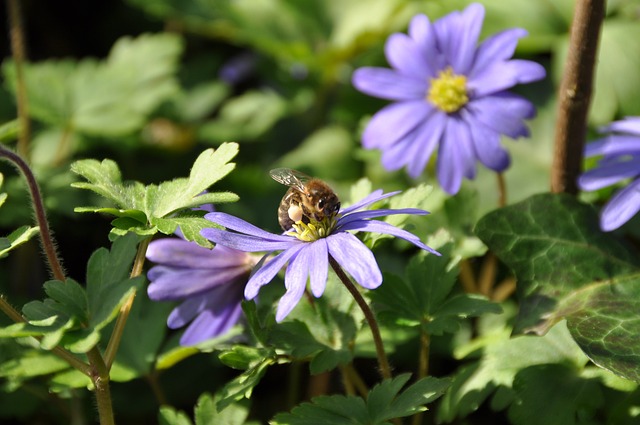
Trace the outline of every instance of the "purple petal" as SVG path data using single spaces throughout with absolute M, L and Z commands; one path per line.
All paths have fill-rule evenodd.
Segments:
M 314 296 L 318 299 L 323 294 L 325 289 L 328 275 L 328 251 L 327 244 L 325 239 L 319 239 L 311 244 L 297 256 L 298 261 L 302 261 L 301 255 L 304 253 L 306 257 L 304 260 L 308 265 L 309 269 L 310 285 L 311 290 Z
M 224 304 L 216 304 L 208 305 L 206 309 L 200 313 L 188 327 L 180 339 L 180 344 L 184 346 L 194 345 L 209 339 L 223 335 L 230 330 L 233 326 L 237 324 L 242 314 L 239 294 L 235 294 L 237 299 L 230 300 L 227 296 Z
M 608 132 L 629 133 L 635 135 L 640 136 L 640 117 L 626 117 L 625 119 L 617 121 L 611 123 L 607 126 L 599 130 L 602 132 Z
M 611 135 L 588 144 L 587 143 L 585 150 L 585 156 L 590 157 L 597 155 L 615 156 L 620 155 L 635 155 L 640 154 L 640 137 L 631 135 Z
M 344 216 L 344 215 L 348 214 L 353 211 L 363 208 L 382 199 L 384 199 L 394 195 L 400 193 L 400 191 L 391 192 L 383 195 L 382 189 L 378 189 L 359 201 L 350 206 L 340 210 L 340 214 Z
M 474 98 L 477 98 L 506 90 L 518 84 L 524 84 L 540 80 L 546 76 L 546 72 L 543 66 L 533 61 L 521 60 L 511 60 L 507 62 L 496 62 L 488 66 L 481 72 L 468 81 L 468 88 L 471 92 Z
M 282 240 L 266 240 L 260 237 L 249 235 L 240 234 L 214 228 L 201 229 L 201 235 L 217 244 L 238 250 L 248 252 L 271 251 L 286 249 L 296 243 L 296 239 L 290 236 L 282 236 Z
M 529 136 L 529 131 L 522 119 L 535 117 L 535 107 L 527 100 L 519 96 L 506 92 L 501 92 L 496 94 L 474 99 L 466 105 L 465 110 L 481 123 L 501 134 L 507 135 L 512 138 L 525 137 Z
M 510 158 L 508 153 L 500 144 L 500 134 L 478 122 L 474 123 L 474 117 L 468 117 L 467 121 L 473 129 L 471 135 L 476 156 L 482 164 L 488 168 L 498 172 L 502 172 L 510 166 Z
M 280 322 L 290 313 L 300 300 L 306 288 L 307 277 L 309 274 L 309 260 L 307 252 L 308 248 L 314 244 L 309 244 L 290 261 L 285 273 L 285 282 L 286 292 L 278 303 L 276 315 L 276 322 Z
M 167 326 L 171 329 L 177 329 L 184 326 L 195 318 L 203 309 L 206 304 L 206 297 L 195 297 L 193 298 L 189 298 L 172 310 L 167 320 Z
M 147 289 L 149 298 L 155 301 L 166 300 L 176 300 L 200 294 L 220 285 L 225 285 L 233 282 L 245 273 L 248 273 L 248 269 L 244 267 L 231 267 L 218 269 L 214 271 L 210 269 L 186 269 L 174 268 L 163 266 L 155 266 L 148 271 L 147 277 L 151 282 Z
M 222 246 L 216 247 L 212 250 L 200 246 L 195 243 L 176 238 L 163 238 L 151 242 L 148 247 L 146 252 L 146 256 L 150 261 L 168 266 L 172 266 L 188 268 L 210 268 L 227 267 L 235 265 L 241 265 L 247 261 L 247 254 Z
M 407 101 L 423 99 L 427 90 L 428 79 L 420 79 L 410 76 L 402 74 L 392 69 L 375 67 L 364 67 L 356 70 L 353 74 L 352 79 L 352 83 L 355 88 L 360 91 L 371 96 L 394 101 Z
M 246 299 L 250 300 L 256 297 L 260 288 L 270 282 L 285 264 L 305 246 L 305 242 L 292 246 L 270 260 L 253 274 L 246 285 L 244 295 Z
M 417 178 L 425 169 L 430 158 L 438 144 L 446 127 L 447 114 L 438 111 L 429 118 L 428 127 L 421 132 L 414 143 L 419 147 L 411 159 L 407 167 L 408 174 L 413 178 Z
M 218 212 L 213 212 L 205 215 L 206 219 L 226 228 L 232 230 L 259 238 L 272 241 L 290 241 L 291 237 L 274 234 L 263 230 L 241 219 L 226 213 Z
M 354 235 L 344 232 L 331 235 L 327 239 L 326 237 L 329 253 L 340 265 L 342 268 L 354 278 L 356 282 L 365 288 L 370 289 L 377 288 L 382 282 L 382 275 L 372 252 L 358 239 Z
M 442 56 L 438 54 L 436 43 L 436 36 L 428 17 L 422 14 L 414 16 L 410 23 L 408 33 L 418 47 L 420 54 L 428 65 L 428 69 L 430 70 L 430 74 L 424 76 L 424 78 L 435 77 L 437 76 L 437 70 L 443 69 L 444 65 L 442 60 Z
M 433 108 L 430 104 L 423 99 L 419 100 L 395 103 L 388 105 L 376 113 L 369 122 L 363 133 L 362 140 L 363 146 L 368 149 L 385 147 L 400 139 L 414 129 L 429 116 Z
M 525 37 L 528 34 L 526 30 L 519 28 L 512 28 L 493 35 L 484 40 L 477 50 L 473 67 L 468 75 L 473 79 L 475 75 L 482 73 L 486 67 L 496 62 L 501 62 L 510 59 L 515 51 L 519 38 Z
M 440 256 L 441 254 L 425 244 L 415 235 L 405 230 L 396 227 L 386 222 L 374 220 L 364 220 L 360 221 L 356 221 L 349 223 L 340 230 L 344 231 L 348 230 L 387 234 L 406 240 L 419 247 L 433 254 Z
M 413 39 L 404 34 L 395 33 L 391 35 L 387 40 L 385 47 L 385 54 L 391 66 L 398 70 L 403 74 L 413 77 L 420 81 L 424 81 L 430 77 L 434 76 L 433 70 L 429 68 L 429 64 L 419 45 L 415 43 Z
M 463 175 L 470 179 L 475 173 L 475 159 L 473 155 L 474 151 L 468 128 L 458 119 L 451 117 L 447 123 L 447 130 L 440 144 L 439 154 L 436 167 L 439 181 L 444 190 L 451 194 L 457 193 L 460 187 Z
M 356 212 L 340 218 L 339 219 L 335 230 L 340 230 L 343 226 L 352 221 L 368 219 L 378 217 L 401 214 L 422 215 L 426 215 L 430 212 L 421 209 L 413 208 L 406 208 L 402 209 L 384 209 L 368 210 Z
M 610 186 L 623 180 L 628 178 L 632 178 L 640 175 L 640 157 L 630 161 L 614 161 L 604 166 L 601 162 L 599 167 L 588 171 L 581 175 L 578 180 L 578 185 L 582 190 L 593 191 Z
M 450 44 L 449 56 L 452 61 L 452 69 L 458 74 L 468 75 L 475 56 L 476 49 L 478 44 L 478 39 L 484 18 L 484 8 L 481 4 L 475 3 L 471 3 L 462 13 L 457 23 L 457 27 L 452 29 L 451 46 Z
M 603 231 L 611 231 L 618 228 L 624 224 L 636 214 L 640 209 L 640 180 L 636 180 L 623 189 L 616 193 L 602 210 L 601 215 L 600 223 Z

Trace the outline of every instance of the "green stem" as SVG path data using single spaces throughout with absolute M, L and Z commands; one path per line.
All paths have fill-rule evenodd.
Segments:
M 100 425 L 115 425 L 110 389 L 109 385 L 110 381 L 109 371 L 105 363 L 101 354 L 96 346 L 90 350 L 87 354 L 91 368 L 90 376 L 95 388 L 95 395 L 99 417 Z
M 418 372 L 417 381 L 427 376 L 429 371 L 429 363 L 430 341 L 430 335 L 422 329 L 420 337 L 420 350 L 418 362 Z M 413 416 L 412 421 L 412 425 L 417 425 L 422 424 L 423 412 L 419 412 Z
M 21 17 L 20 0 L 7 0 L 7 7 L 10 26 L 10 36 L 12 55 L 14 60 L 16 72 L 16 92 L 17 112 L 20 128 L 17 149 L 21 156 L 28 158 L 28 145 L 30 137 L 30 128 L 28 99 L 24 74 L 24 64 L 26 56 L 23 29 Z
M 383 379 L 391 379 L 392 377 L 391 370 L 384 348 L 380 332 L 375 315 L 350 279 L 331 255 L 329 255 L 329 261 L 333 269 L 339 278 L 353 297 L 364 314 L 365 318 L 368 323 L 371 330 L 376 351 L 381 375 Z
M 121 341 L 122 335 L 135 298 L 135 292 L 130 295 L 121 308 L 118 316 L 104 356 L 106 367 L 110 370 Z M 138 244 L 138 249 L 130 275 L 131 279 L 141 275 L 143 269 L 147 247 L 151 241 L 149 237 Z
M 49 227 L 43 202 L 39 186 L 29 166 L 19 155 L 0 144 L 0 157 L 6 158 L 14 164 L 23 174 L 27 182 L 29 191 L 32 198 L 33 208 L 40 231 L 42 246 L 46 256 L 53 275 L 56 279 L 64 282 L 66 278 L 56 250 L 55 245 L 51 231 Z

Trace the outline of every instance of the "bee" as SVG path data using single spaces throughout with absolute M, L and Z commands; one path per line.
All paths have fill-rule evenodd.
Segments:
M 284 231 L 290 230 L 295 222 L 301 221 L 308 224 L 311 219 L 319 221 L 337 214 L 340 208 L 340 203 L 339 199 L 332 189 L 322 180 L 310 177 L 298 171 L 286 168 L 278 168 L 270 171 L 271 177 L 278 182 L 289 187 L 282 199 L 278 209 L 278 222 Z

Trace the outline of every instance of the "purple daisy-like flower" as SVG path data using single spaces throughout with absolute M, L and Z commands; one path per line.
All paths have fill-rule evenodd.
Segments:
M 400 209 L 358 210 L 400 192 L 384 194 L 378 190 L 351 206 L 340 211 L 336 217 L 330 217 L 320 222 L 313 221 L 308 224 L 299 222 L 294 225 L 294 230 L 283 234 L 273 234 L 231 215 L 219 212 L 208 213 L 205 218 L 228 229 L 226 231 L 214 228 L 203 229 L 200 234 L 217 244 L 242 251 L 253 252 L 281 252 L 254 272 L 247 283 L 244 294 L 248 300 L 256 297 L 260 288 L 270 282 L 286 263 L 285 282 L 286 292 L 279 303 L 275 319 L 280 322 L 291 312 L 303 295 L 309 279 L 311 292 L 317 298 L 323 294 L 328 279 L 329 255 L 361 286 L 368 289 L 377 288 L 382 282 L 382 275 L 372 252 L 355 236 L 348 231 L 356 232 L 361 231 L 388 234 L 404 239 L 415 245 L 436 255 L 440 254 L 420 241 L 418 237 L 411 233 L 385 222 L 371 219 L 377 217 L 398 214 L 426 215 L 428 211 L 412 208 Z
M 500 145 L 500 135 L 516 138 L 530 135 L 523 120 L 535 116 L 535 108 L 529 101 L 506 90 L 515 85 L 533 82 L 545 78 L 545 69 L 533 61 L 511 59 L 516 47 L 518 39 L 527 35 L 526 30 L 517 28 L 506 30 L 488 38 L 478 45 L 478 40 L 484 17 L 484 6 L 472 3 L 463 12 L 454 12 L 432 23 L 425 15 L 418 15 L 410 22 L 408 34 L 397 33 L 390 36 L 385 44 L 385 54 L 392 68 L 364 67 L 354 71 L 352 82 L 357 89 L 372 96 L 394 101 L 374 115 L 363 133 L 362 143 L 365 148 L 382 150 L 382 166 L 391 171 L 406 167 L 409 175 L 414 178 L 422 173 L 435 149 L 439 146 L 436 170 L 440 185 L 450 194 L 457 194 L 463 177 L 474 180 L 476 173 L 476 159 L 490 169 L 501 172 L 510 165 L 509 153 Z
M 239 321 L 242 312 L 241 305 L 243 290 L 256 260 L 255 256 L 220 245 L 211 250 L 180 238 L 166 238 L 153 241 L 148 246 L 146 257 L 157 264 L 146 273 L 150 283 L 148 290 L 149 298 L 155 301 L 182 301 L 169 315 L 167 322 L 168 328 L 177 329 L 189 324 L 180 341 L 181 345 L 193 345 L 225 333 Z
M 614 194 L 601 212 L 600 223 L 602 231 L 611 231 L 620 227 L 635 215 L 640 209 L 640 166 L 640 117 L 629 117 L 623 120 L 614 122 L 600 130 L 604 133 L 613 133 L 606 137 L 588 144 L 585 149 L 585 156 L 590 157 L 602 155 L 597 167 L 584 173 L 579 177 L 578 184 L 581 189 L 587 191 L 594 191 L 620 182 L 626 179 L 632 179 L 628 185 Z

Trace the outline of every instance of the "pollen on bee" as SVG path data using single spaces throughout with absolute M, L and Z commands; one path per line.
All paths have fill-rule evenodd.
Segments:
M 303 209 L 298 205 L 296 205 L 292 203 L 289 207 L 287 212 L 289 217 L 292 221 L 297 222 L 301 221 L 303 216 Z

